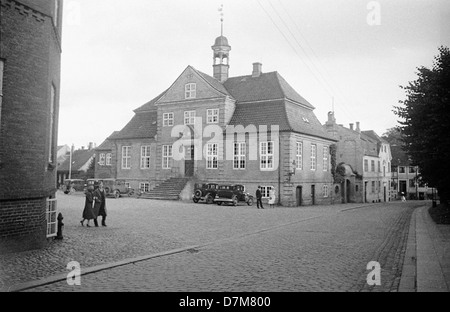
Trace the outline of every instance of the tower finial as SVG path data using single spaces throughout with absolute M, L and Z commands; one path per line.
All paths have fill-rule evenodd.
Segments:
M 220 8 L 217 10 L 220 12 L 221 20 L 220 18 L 221 22 L 221 36 L 223 36 L 223 25 L 224 17 L 223 8 L 223 4 L 221 4 Z

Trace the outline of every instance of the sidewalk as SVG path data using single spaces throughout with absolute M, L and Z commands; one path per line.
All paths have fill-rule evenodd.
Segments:
M 450 225 L 436 225 L 428 213 L 429 206 L 425 206 L 420 208 L 416 209 L 411 220 L 407 247 L 404 260 L 403 271 L 399 288 L 399 292 L 450 292 Z

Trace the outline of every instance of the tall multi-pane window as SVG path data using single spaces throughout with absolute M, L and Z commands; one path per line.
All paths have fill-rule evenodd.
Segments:
M 273 188 L 273 186 L 261 186 L 261 192 L 262 198 L 269 198 L 270 196 L 270 192 Z
M 141 169 L 149 169 L 150 167 L 150 146 L 141 146 Z
M 129 146 L 122 146 L 122 169 L 131 169 L 131 147 Z
M 246 167 L 246 143 L 244 142 L 240 142 L 238 143 L 234 143 L 234 152 L 233 169 L 245 169 Z
M 47 199 L 46 202 L 46 214 L 47 232 L 46 236 L 47 238 L 51 237 L 55 237 L 57 234 L 57 200 L 55 199 Z
M 54 145 L 55 139 L 54 137 L 55 133 L 54 129 L 55 121 L 55 115 L 56 95 L 56 90 L 53 84 L 51 86 L 50 102 L 49 117 L 50 115 L 49 132 L 49 162 L 53 164 L 54 156 Z
M 315 144 L 311 144 L 311 164 L 310 169 L 312 170 L 316 170 L 316 161 L 317 149 L 317 145 Z
M 173 156 L 172 151 L 172 145 L 163 145 L 163 147 L 162 154 L 163 152 L 162 167 L 164 169 L 170 169 L 171 167 L 171 160 Z
M 103 165 L 101 166 L 105 165 L 105 160 L 106 156 L 105 153 L 100 153 L 99 158 L 99 165 Z
M 323 149 L 323 171 L 328 171 L 328 159 L 329 151 L 328 146 L 324 146 Z
M 185 85 L 185 99 L 195 99 L 196 97 L 196 84 L 194 83 L 189 83 Z
M 216 143 L 211 143 L 207 144 L 207 161 L 206 166 L 207 164 L 207 169 L 217 169 L 218 167 L 218 144 Z
M 323 186 L 323 197 L 328 197 L 329 195 L 329 188 L 327 184 L 326 184 L 324 185 Z
M 219 109 L 208 109 L 207 112 L 207 123 L 210 124 L 214 124 L 219 122 Z
M 374 172 L 375 172 L 375 161 L 373 160 L 371 160 L 371 171 Z
M 173 126 L 174 122 L 174 113 L 164 113 L 163 116 L 163 127 L 166 127 Z
M 302 170 L 303 168 L 303 146 L 302 142 L 297 142 L 296 145 L 296 169 Z
M 184 114 L 184 124 L 187 125 L 193 125 L 195 124 L 195 120 L 196 112 L 194 111 L 185 111 Z
M 378 172 L 381 172 L 381 164 L 379 160 L 378 163 Z
M 372 193 L 375 193 L 375 181 L 372 181 L 371 184 L 371 189 Z
M 263 170 L 269 170 L 273 169 L 274 146 L 274 141 L 269 141 L 267 142 L 260 142 L 260 169 Z
M 106 164 L 107 166 L 111 166 L 112 153 L 111 155 L 111 153 L 107 153 L 106 156 Z
M 364 171 L 367 172 L 368 172 L 369 168 L 368 167 L 368 161 L 366 158 L 364 161 Z

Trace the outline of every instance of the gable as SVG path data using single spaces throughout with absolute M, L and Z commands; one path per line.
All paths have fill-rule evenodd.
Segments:
M 200 99 L 208 99 L 222 97 L 226 96 L 226 90 L 220 90 L 216 85 L 211 83 L 210 79 L 205 79 L 204 74 L 197 71 L 192 67 L 188 66 L 183 72 L 165 93 L 155 104 L 158 105 L 166 103 L 178 102 L 183 101 L 192 101 Z M 196 87 L 196 94 L 195 98 L 186 99 L 185 94 L 185 86 L 190 83 L 194 83 Z M 208 78 L 215 79 L 210 77 Z

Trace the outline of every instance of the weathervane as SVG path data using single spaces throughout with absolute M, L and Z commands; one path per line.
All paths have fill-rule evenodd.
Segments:
M 221 4 L 220 8 L 217 10 L 220 12 L 221 20 L 221 36 L 223 36 L 223 25 L 224 17 L 223 8 L 223 4 Z

